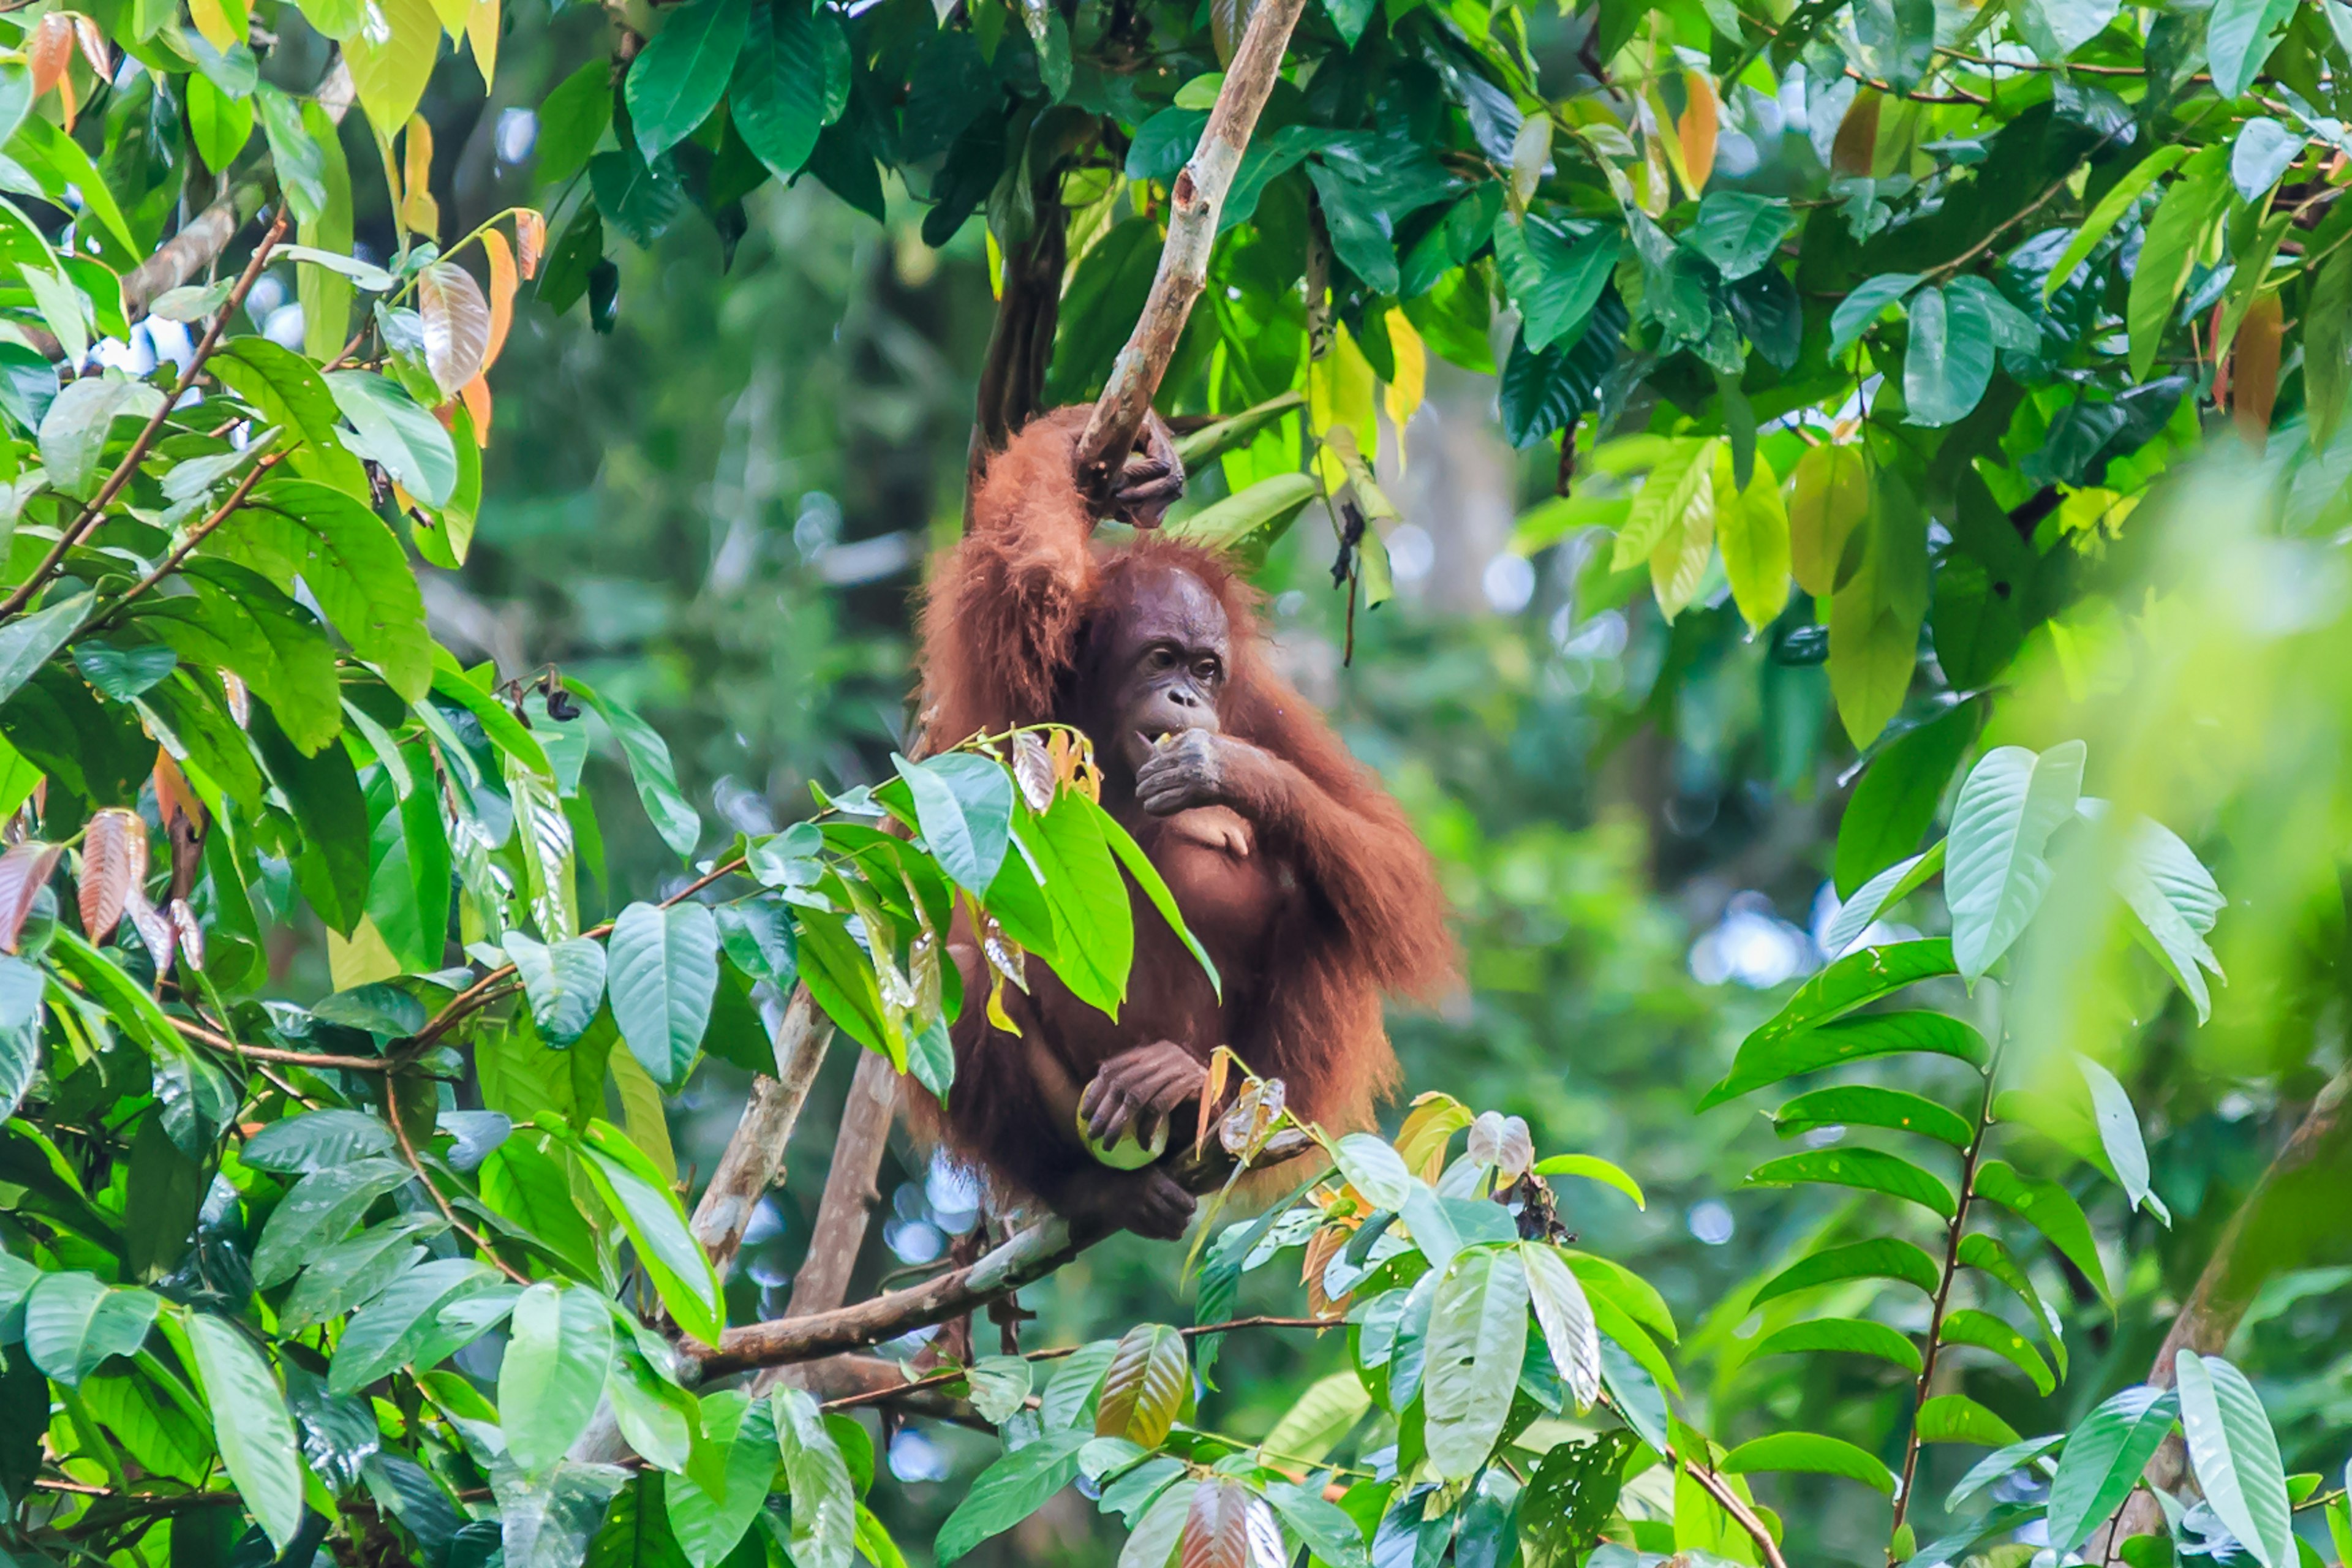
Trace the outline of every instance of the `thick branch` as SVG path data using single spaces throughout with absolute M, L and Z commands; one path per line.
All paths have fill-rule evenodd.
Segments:
M 717 1350 L 682 1341 L 680 1352 L 696 1358 L 704 1381 L 756 1369 L 816 1360 L 869 1347 L 987 1306 L 1052 1273 L 1113 1231 L 1094 1226 L 1077 1228 L 1056 1215 L 1023 1231 L 966 1268 L 951 1270 L 922 1284 L 841 1309 L 728 1330 Z M 1206 1157 L 1181 1156 L 1170 1173 L 1188 1190 L 1199 1194 L 1222 1185 L 1231 1169 L 1213 1143 Z M 1260 1156 L 1262 1169 L 1317 1147 L 1301 1136 Z
M 856 1261 L 862 1248 L 871 1207 L 878 1199 L 877 1181 L 897 1103 L 897 1075 L 887 1058 L 870 1051 L 862 1052 L 843 1111 L 835 1150 L 806 1255 L 796 1278 L 785 1317 L 803 1318 L 836 1310 L 845 1300 Z
M 1133 446 L 1184 328 L 1191 309 L 1203 288 L 1223 202 L 1271 89 L 1305 0 L 1260 0 L 1232 61 L 1195 153 L 1171 185 L 1169 234 L 1151 290 L 1134 331 L 1119 353 L 1079 447 L 1079 474 L 1099 492 Z
M 689 1229 L 723 1279 L 730 1270 L 751 1217 L 759 1202 L 776 1182 L 795 1125 L 822 1062 L 833 1032 L 803 988 L 795 988 L 773 1043 L 778 1076 L 756 1078 L 748 1105 L 693 1215 Z
M 2204 1355 L 2221 1354 L 2261 1286 L 2281 1270 L 2303 1266 L 2326 1243 L 2341 1244 L 2342 1184 L 2352 1152 L 2352 1069 L 2348 1067 L 2326 1085 L 2221 1234 L 2195 1289 L 2175 1320 L 2155 1359 L 2147 1381 L 2158 1388 L 2173 1384 L 2177 1352 L 2185 1348 Z M 2188 1473 L 2185 1447 L 2177 1436 L 2167 1438 L 2142 1474 L 2150 1487 L 2177 1490 Z M 2164 1531 L 2161 1511 L 2148 1490 L 2136 1490 L 2117 1517 L 2116 1539 Z

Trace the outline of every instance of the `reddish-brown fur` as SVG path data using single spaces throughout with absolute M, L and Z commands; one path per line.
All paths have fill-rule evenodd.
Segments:
M 935 744 L 1044 720 L 1082 723 L 1096 713 L 1087 650 L 1101 640 L 1101 616 L 1172 569 L 1192 574 L 1218 598 L 1230 623 L 1230 672 L 1218 707 L 1222 731 L 1290 764 L 1286 785 L 1249 819 L 1218 806 L 1153 818 L 1111 792 L 1105 798 L 1151 857 L 1224 978 L 1223 1005 L 1164 921 L 1135 894 L 1137 950 L 1128 1000 L 1116 1023 L 1069 994 L 1040 963 L 1029 964 L 1030 995 L 1005 998 L 1024 1037 L 1015 1040 L 986 1024 L 975 988 L 953 1033 L 958 1069 L 943 1126 L 931 1115 L 929 1131 L 1016 1189 L 1051 1200 L 1091 1164 L 1066 1118 L 1048 1110 L 1111 1057 L 1139 1044 L 1173 1039 L 1204 1062 L 1217 1044 L 1229 1044 L 1256 1073 L 1283 1079 L 1294 1110 L 1335 1131 L 1367 1127 L 1397 1073 L 1381 1012 L 1384 994 L 1431 1001 L 1453 981 L 1455 956 L 1430 858 L 1394 799 L 1347 752 L 1322 716 L 1266 666 L 1256 595 L 1218 553 L 1150 532 L 1111 550 L 1091 545 L 1095 518 L 1074 484 L 1070 452 L 1087 410 L 1063 410 L 1033 423 L 988 465 L 976 496 L 971 532 L 937 563 L 921 624 L 926 732 Z

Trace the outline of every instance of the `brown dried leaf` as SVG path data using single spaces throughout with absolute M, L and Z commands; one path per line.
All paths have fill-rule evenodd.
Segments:
M 536 209 L 521 208 L 515 213 L 516 246 L 520 274 L 526 281 L 534 277 L 545 247 L 546 217 Z
M 94 18 L 78 13 L 73 15 L 74 31 L 83 55 L 100 81 L 111 79 L 114 68 L 111 60 L 111 47 L 105 34 Z
M 1341 1252 L 1352 1237 L 1351 1228 L 1333 1224 L 1318 1229 L 1308 1240 L 1302 1267 L 1302 1280 L 1307 1289 L 1310 1312 L 1317 1316 L 1328 1315 L 1336 1304 L 1325 1293 L 1324 1277 L 1330 1261 Z
M 455 262 L 441 261 L 427 267 L 418 279 L 418 300 L 428 369 L 445 396 L 454 396 L 480 374 L 486 363 L 492 330 L 491 308 L 473 277 Z
M 513 300 L 520 286 L 516 260 L 506 237 L 495 228 L 483 233 L 482 241 L 489 274 L 488 301 L 490 316 L 489 336 L 482 367 L 485 371 L 496 363 L 511 326 Z
M 206 815 L 202 803 L 172 754 L 159 746 L 152 775 L 160 816 L 167 833 L 175 820 L 185 819 L 200 833 L 206 824 Z
M 1504 1183 L 1517 1180 L 1533 1163 L 1532 1141 L 1528 1123 L 1521 1118 L 1490 1110 L 1480 1114 L 1471 1125 L 1466 1151 L 1474 1161 L 1496 1168 Z
M 1256 1153 L 1284 1115 L 1286 1090 L 1282 1079 L 1252 1079 L 1220 1126 L 1220 1142 L 1224 1150 L 1245 1162 Z
M 134 812 L 118 806 L 101 810 L 91 818 L 83 840 L 78 900 L 86 938 L 94 945 L 103 945 L 121 921 L 131 893 L 142 879 L 147 866 L 147 837 L 144 820 Z
M 1050 807 L 1057 789 L 1055 766 L 1046 746 L 1034 731 L 1023 731 L 1013 735 L 1013 773 L 1024 800 L 1033 811 L 1043 812 Z
M 62 847 L 36 840 L 16 845 L 0 857 L 0 948 L 16 952 L 21 933 L 40 889 L 47 884 L 63 851 Z
M 1194 1152 L 1196 1157 L 1205 1146 L 1210 1119 L 1223 1098 L 1229 1076 L 1236 1059 L 1229 1048 L 1220 1045 L 1212 1053 L 1201 1101 L 1202 1110 L 1197 1124 Z
M 1192 1385 L 1187 1346 L 1177 1330 L 1161 1324 L 1140 1324 L 1132 1329 L 1120 1340 L 1108 1370 L 1097 1405 L 1097 1436 L 1124 1437 L 1146 1447 L 1157 1447 L 1173 1427 Z
M 173 899 L 168 912 L 176 931 L 181 950 L 190 963 L 198 969 L 204 968 L 205 959 L 204 930 L 185 899 Z
M 124 912 L 128 915 L 159 974 L 169 972 L 176 948 L 177 930 L 173 920 L 149 901 L 142 889 L 134 881 L 126 896 Z

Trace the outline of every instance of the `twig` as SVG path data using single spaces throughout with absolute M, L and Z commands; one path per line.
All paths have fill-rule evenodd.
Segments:
M 265 474 L 284 459 L 285 454 L 269 454 L 260 458 L 221 506 L 191 532 L 159 565 L 131 586 L 110 609 L 101 625 L 110 623 L 133 600 L 148 591 L 178 568 L 194 550 L 244 504 Z
M 1179 1334 L 1187 1339 L 1253 1328 L 1296 1328 L 1321 1330 L 1346 1326 L 1345 1317 L 1288 1317 L 1274 1315 L 1255 1315 L 1178 1329 Z M 824 1409 L 836 1410 L 889 1402 L 898 1396 L 963 1381 L 970 1369 L 955 1368 L 912 1380 L 895 1387 L 873 1389 L 824 1402 Z M 1034 1363 L 1063 1359 L 1074 1354 L 1079 1347 L 1066 1346 L 1024 1352 L 1021 1359 Z
M 448 1224 L 514 1282 L 528 1288 L 532 1282 L 530 1277 L 508 1263 L 482 1236 L 458 1217 L 452 1205 L 429 1177 L 399 1116 L 395 1092 L 396 1076 L 387 1076 L 384 1084 L 385 1120 L 391 1124 L 403 1154 Z
M 1226 72 L 1195 153 L 1171 184 L 1168 237 L 1150 295 L 1129 340 L 1119 353 L 1078 447 L 1077 464 L 1082 482 L 1099 493 L 1126 456 L 1141 428 L 1193 304 L 1203 289 L 1223 202 L 1272 87 L 1305 0 L 1261 0 Z
M 216 346 L 230 317 L 240 308 L 286 228 L 289 216 L 282 206 L 274 223 L 256 248 L 221 310 L 216 313 L 194 352 L 173 383 L 172 390 L 135 438 L 100 490 L 65 531 L 26 581 L 0 601 L 0 620 L 19 613 L 37 591 L 54 576 L 66 555 L 87 536 L 142 462 L 184 395 L 189 390 Z
M 390 1058 L 353 1057 L 297 1051 L 247 1045 L 188 1019 L 173 1016 L 170 1021 L 185 1037 L 214 1050 L 242 1058 L 316 1068 L 383 1073 L 398 1065 Z
M 1767 1568 L 1788 1568 L 1778 1542 L 1750 1508 L 1711 1467 L 1685 1459 L 1681 1460 L 1684 1468 L 1751 1538 L 1765 1559 Z

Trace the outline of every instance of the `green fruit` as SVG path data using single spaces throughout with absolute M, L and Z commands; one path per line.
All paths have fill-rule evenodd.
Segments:
M 1107 1145 L 1095 1139 L 1088 1131 L 1087 1116 L 1082 1111 L 1075 1118 L 1077 1132 L 1087 1152 L 1098 1162 L 1113 1169 L 1126 1171 L 1140 1169 L 1157 1161 L 1166 1149 L 1169 1138 L 1169 1121 L 1165 1118 L 1158 1119 L 1152 1128 L 1152 1137 L 1148 1144 L 1138 1139 L 1132 1125 L 1117 1142 Z

